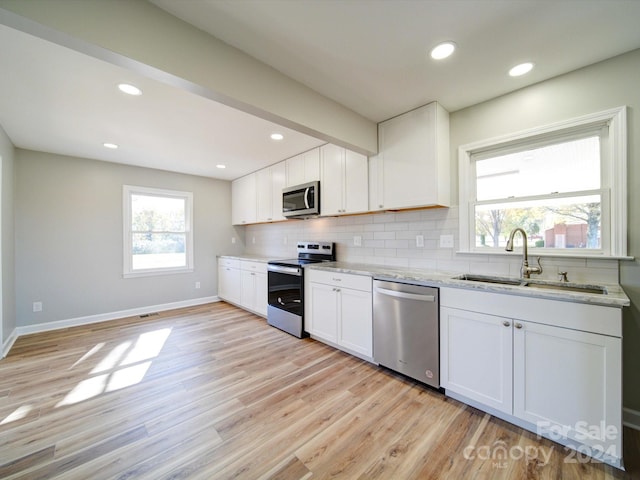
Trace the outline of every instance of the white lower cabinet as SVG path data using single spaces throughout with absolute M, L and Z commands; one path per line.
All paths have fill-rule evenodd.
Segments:
M 458 393 L 500 411 L 511 414 L 512 410 L 512 341 L 511 320 L 495 316 L 445 307 L 441 307 L 440 316 L 441 356 L 441 384 L 446 390 Z
M 500 416 L 534 432 L 616 466 L 620 466 L 622 453 L 622 367 L 621 310 L 617 308 L 446 288 L 441 288 L 441 385 L 449 395 Z
M 315 338 L 347 351 L 370 360 L 372 356 L 373 343 L 372 338 L 373 325 L 372 320 L 372 277 L 339 273 L 309 269 L 305 274 L 305 330 Z
M 218 264 L 218 297 L 232 303 L 239 304 L 240 302 L 240 288 L 241 284 L 240 271 L 240 262 L 236 259 L 230 259 L 220 258 Z
M 266 317 L 267 313 L 267 272 L 265 263 L 259 262 L 235 259 L 221 258 L 218 263 L 218 297 L 245 309 Z
M 563 435 L 593 448 L 604 447 L 604 453 L 622 456 L 621 405 L 621 338 L 515 320 L 514 327 L 513 367 L 514 371 L 514 416 L 534 424 L 553 435 L 559 425 L 564 428 Z M 611 427 L 618 432 L 612 435 Z
M 264 316 L 267 316 L 267 272 L 265 263 L 241 260 L 240 264 L 241 276 L 241 295 L 240 306 L 246 309 Z

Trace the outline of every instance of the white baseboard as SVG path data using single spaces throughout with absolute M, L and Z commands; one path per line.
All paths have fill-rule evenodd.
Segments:
M 143 307 L 107 313 L 88 316 L 33 325 L 17 327 L 16 338 L 23 335 L 37 333 L 84 325 L 151 313 L 211 303 L 220 301 L 217 295 L 182 301 Z
M 625 407 L 623 410 L 623 425 L 640 431 L 640 411 Z
M 17 339 L 18 337 L 17 328 L 15 328 L 11 333 L 7 339 L 2 346 L 2 350 L 0 352 L 0 359 L 4 358 L 9 352 L 9 351 Z

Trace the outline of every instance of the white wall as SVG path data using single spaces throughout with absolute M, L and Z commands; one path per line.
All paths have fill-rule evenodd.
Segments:
M 450 121 L 453 203 L 458 204 L 457 149 L 461 145 L 624 105 L 628 105 L 628 224 L 628 254 L 640 258 L 640 124 L 637 113 L 640 109 L 640 49 L 629 53 L 451 114 Z M 413 212 L 358 216 L 246 227 L 247 251 L 268 255 L 287 256 L 292 254 L 295 239 L 332 240 L 338 241 L 338 256 L 340 260 L 429 268 L 450 271 L 517 274 L 519 266 L 505 257 L 455 254 L 453 249 L 442 249 L 437 246 L 439 234 L 453 234 L 458 245 L 457 207 L 446 210 L 428 210 Z M 577 281 L 619 281 L 632 301 L 632 307 L 624 309 L 624 405 L 640 412 L 640 384 L 637 380 L 637 373 L 640 369 L 640 282 L 640 260 L 618 261 L 569 259 L 556 260 L 544 259 L 546 277 L 561 268 L 568 271 L 571 279 Z M 364 245 L 361 249 L 350 247 L 353 235 L 363 235 Z M 425 248 L 415 248 L 412 239 L 419 233 L 425 236 Z M 284 237 L 289 238 L 284 246 Z
M 0 234 L 2 277 L 1 283 L 2 315 L 2 328 L 0 328 L 0 358 L 1 356 L 2 346 L 13 333 L 16 326 L 15 301 L 14 238 L 14 203 L 13 199 L 14 161 L 14 146 L 0 125 L 0 156 L 2 160 L 0 176 L 2 182 L 1 189 Z
M 216 254 L 241 251 L 242 243 L 231 245 L 231 236 L 238 236 L 230 221 L 230 182 L 77 158 L 17 149 L 15 165 L 16 257 L 16 293 L 17 323 L 18 327 L 104 314 L 143 307 L 210 297 L 217 294 Z M 195 269 L 194 273 L 123 279 L 122 184 L 190 191 L 194 193 L 194 249 Z M 43 301 L 43 312 L 34 313 L 31 307 L 34 301 Z M 195 289 L 195 281 L 201 282 L 201 289 Z

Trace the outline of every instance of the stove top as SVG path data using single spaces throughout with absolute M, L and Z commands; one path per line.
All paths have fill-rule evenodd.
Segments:
M 307 259 L 293 258 L 295 259 L 274 260 L 267 262 L 272 265 L 293 266 L 299 266 L 314 263 L 327 262 L 333 260 L 310 259 Z
M 307 264 L 331 261 L 335 261 L 336 258 L 335 253 L 334 243 L 326 242 L 298 242 L 297 246 L 298 258 L 268 261 L 268 263 L 272 265 L 291 266 L 299 266 Z

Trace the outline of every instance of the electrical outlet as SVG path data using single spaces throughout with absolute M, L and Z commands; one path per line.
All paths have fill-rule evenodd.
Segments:
M 424 247 L 424 236 L 422 235 L 416 235 L 416 247 Z
M 440 248 L 453 248 L 454 246 L 454 236 L 452 235 L 441 235 L 440 238 Z
M 236 238 L 234 237 L 231 238 L 231 243 L 234 244 L 236 243 Z
M 362 236 L 358 235 L 357 235 L 353 237 L 353 242 L 354 246 L 359 247 L 363 246 L 362 245 Z
M 41 301 L 36 301 L 38 302 L 33 302 L 33 312 L 42 312 L 43 309 L 43 305 Z
M 195 282 L 195 287 L 196 289 L 200 289 L 201 285 L 201 283 L 199 282 Z
M 283 238 L 283 245 L 287 245 L 287 238 L 285 235 Z
M 252 237 L 252 244 L 255 244 L 256 242 L 256 238 L 254 237 Z

